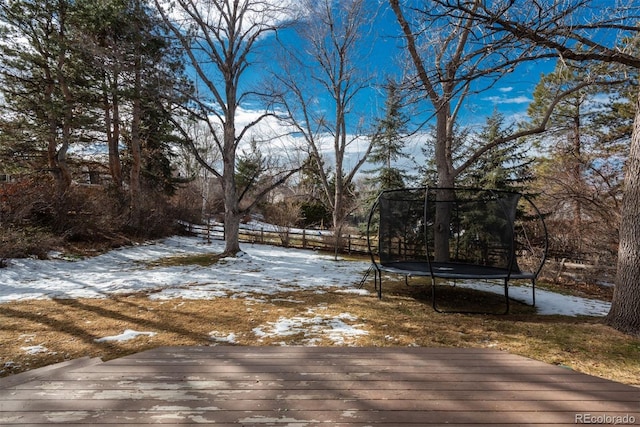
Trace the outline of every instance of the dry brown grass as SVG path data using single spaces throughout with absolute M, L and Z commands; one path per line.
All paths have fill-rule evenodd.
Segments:
M 405 286 L 402 281 L 386 281 L 385 297 L 379 301 L 374 294 L 365 296 L 332 291 L 321 293 L 307 291 L 266 296 L 260 295 L 202 300 L 177 299 L 160 301 L 141 293 L 104 299 L 63 299 L 22 301 L 0 305 L 0 367 L 4 376 L 62 361 L 87 356 L 108 360 L 159 346 L 202 345 L 225 345 L 220 339 L 235 333 L 235 345 L 321 345 L 458 347 L 491 347 L 550 363 L 567 366 L 578 371 L 630 384 L 640 384 L 640 340 L 622 334 L 600 323 L 599 319 L 555 316 L 537 316 L 527 307 L 517 304 L 513 305 L 511 314 L 505 316 L 487 315 L 439 314 L 432 310 L 427 285 Z M 313 319 L 321 323 L 346 313 L 344 322 L 368 333 L 336 342 L 326 332 L 327 328 L 313 330 L 311 324 L 288 336 L 260 336 L 255 328 L 268 331 L 278 319 Z M 472 301 L 483 300 L 477 307 L 499 307 L 502 302 L 499 297 L 470 291 L 444 288 L 442 301 L 456 296 Z M 153 336 L 141 336 L 130 341 L 99 343 L 95 339 L 120 334 L 127 329 L 157 333 Z M 46 347 L 47 351 L 29 355 L 24 348 L 38 345 Z

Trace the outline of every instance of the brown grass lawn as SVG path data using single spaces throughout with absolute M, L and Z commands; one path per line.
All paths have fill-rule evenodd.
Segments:
M 600 319 L 535 315 L 529 307 L 513 303 L 510 315 L 440 314 L 432 310 L 428 285 L 414 281 L 407 287 L 403 281 L 387 281 L 383 299 L 379 301 L 373 292 L 369 295 L 348 294 L 332 290 L 325 292 L 307 291 L 266 296 L 259 295 L 201 300 L 154 300 L 144 293 L 102 299 L 63 299 L 20 301 L 0 305 L 0 374 L 5 376 L 62 361 L 86 356 L 97 357 L 107 360 L 159 346 L 202 345 L 338 345 L 353 346 L 491 347 L 554 364 L 566 366 L 578 371 L 630 384 L 640 385 L 640 340 L 622 334 L 602 324 Z M 457 303 L 498 310 L 503 301 L 497 296 L 445 286 L 439 297 L 443 301 L 456 299 Z M 128 341 L 96 342 L 96 339 L 120 334 L 127 329 L 143 332 L 155 332 L 154 336 L 141 336 Z M 277 322 L 293 319 L 303 326 L 284 335 L 269 335 Z M 353 335 L 331 335 L 332 320 L 337 318 L 361 333 Z

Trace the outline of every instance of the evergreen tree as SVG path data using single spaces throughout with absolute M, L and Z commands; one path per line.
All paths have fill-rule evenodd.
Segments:
M 312 155 L 309 155 L 300 172 L 301 176 L 299 186 L 300 191 L 303 198 L 301 206 L 302 221 L 304 226 L 323 226 L 331 224 L 332 219 L 330 198 L 334 191 L 331 185 L 328 193 L 325 188 L 321 183 L 320 171 L 317 165 L 320 164 L 323 169 L 331 176 L 332 172 L 331 168 L 325 165 L 323 160 L 315 161 L 312 159 Z M 330 177 L 330 182 L 335 182 L 334 178 Z
M 236 185 L 240 194 L 239 199 L 243 200 L 253 191 L 259 189 L 260 185 L 260 181 L 267 168 L 267 162 L 259 148 L 256 140 L 251 140 L 249 150 L 242 150 L 238 157 L 236 165 Z
M 77 30 L 86 39 L 83 50 L 90 53 L 92 68 L 93 109 L 101 114 L 102 120 L 97 120 L 94 134 L 107 143 L 110 171 L 114 188 L 121 192 L 123 180 L 127 182 L 130 216 L 129 225 L 141 232 L 144 228 L 143 199 L 148 198 L 152 200 L 174 192 L 177 183 L 173 176 L 171 146 L 181 142 L 175 134 L 173 106 L 184 103 L 183 93 L 188 93 L 189 87 L 185 82 L 183 62 L 179 51 L 168 35 L 163 21 L 145 0 L 111 0 L 96 2 L 89 0 L 78 0 Z
M 385 105 L 385 116 L 377 121 L 375 132 L 372 136 L 372 148 L 367 162 L 380 166 L 366 173 L 374 175 L 367 180 L 378 191 L 404 187 L 409 177 L 406 171 L 397 166 L 398 160 L 409 157 L 403 152 L 409 119 L 402 111 L 402 101 L 401 89 L 397 82 L 389 80 L 385 87 L 387 94 Z
M 72 178 L 68 160 L 68 153 L 73 144 L 82 139 L 83 127 L 87 121 L 87 109 L 82 105 L 85 99 L 88 74 L 85 59 L 74 40 L 73 24 L 77 10 L 74 2 L 69 0 L 10 0 L 0 4 L 0 68 L 0 85 L 4 96 L 3 109 L 4 120 L 14 123 L 13 127 L 5 122 L 5 129 L 10 129 L 14 136 L 20 139 L 23 149 L 28 145 L 31 152 L 45 154 L 48 169 L 55 179 L 58 199 L 62 200 L 71 183 Z
M 536 168 L 536 173 L 542 195 L 539 200 L 542 208 L 553 213 L 547 221 L 552 233 L 552 250 L 579 258 L 596 254 L 605 258 L 614 257 L 617 240 L 618 221 L 622 195 L 623 165 L 631 130 L 631 118 L 634 113 L 629 99 L 624 96 L 627 84 L 609 83 L 605 85 L 591 85 L 571 93 L 559 102 L 549 120 L 549 131 L 532 139 L 543 155 Z M 545 117 L 544 111 L 556 94 L 581 84 L 588 78 L 586 71 L 566 61 L 559 61 L 554 71 L 542 77 L 534 92 L 534 99 L 528 111 L 533 126 Z M 594 72 L 606 72 L 599 66 Z
M 115 187 L 120 190 L 125 179 L 124 170 L 128 172 L 128 197 L 118 197 L 120 203 L 128 202 L 130 226 L 139 231 L 146 231 L 143 204 L 149 195 L 153 199 L 176 189 L 170 157 L 171 147 L 175 140 L 171 106 L 182 102 L 182 97 L 175 94 L 187 92 L 189 87 L 184 83 L 181 53 L 172 45 L 161 20 L 145 0 L 107 0 L 96 2 L 88 0 L 10 0 L 0 4 L 0 30 L 3 36 L 0 42 L 0 88 L 3 96 L 2 137 L 5 154 L 15 159 L 23 152 L 29 151 L 30 168 L 50 171 L 57 184 L 58 217 L 65 219 L 73 170 L 69 156 L 72 149 L 84 143 L 108 143 L 109 166 Z
M 507 190 L 521 190 L 526 183 L 532 180 L 531 168 L 533 161 L 527 154 L 526 149 L 520 140 L 494 146 L 493 142 L 512 132 L 504 126 L 504 116 L 495 110 L 492 115 L 488 117 L 486 123 L 479 134 L 475 135 L 471 138 L 471 151 L 475 151 L 477 147 L 492 147 L 481 156 L 460 176 L 459 185 L 481 188 Z
M 438 178 L 437 168 L 435 156 L 435 150 L 437 142 L 436 128 L 432 126 L 430 136 L 421 149 L 425 161 L 424 165 L 418 167 L 422 185 L 434 187 L 437 186 Z M 451 136 L 452 140 L 450 144 L 453 150 L 452 159 L 455 165 L 461 163 L 468 152 L 463 149 L 470 139 L 471 131 L 470 127 L 463 127 L 455 123 L 451 132 Z M 458 181 L 455 181 L 455 185 L 464 185 Z

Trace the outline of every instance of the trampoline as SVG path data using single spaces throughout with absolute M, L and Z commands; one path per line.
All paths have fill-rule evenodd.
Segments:
M 371 208 L 367 225 L 367 240 L 378 298 L 382 298 L 382 272 L 404 275 L 407 282 L 410 276 L 423 276 L 431 278 L 432 299 L 433 308 L 439 312 L 444 312 L 437 305 L 437 289 L 441 282 L 449 284 L 462 280 L 500 281 L 504 287 L 505 313 L 509 312 L 509 281 L 514 280 L 525 280 L 531 283 L 531 305 L 535 307 L 535 290 L 536 280 L 545 262 L 548 244 L 547 230 L 540 212 L 528 196 L 512 191 L 469 188 L 447 188 L 422 187 L 416 188 L 388 190 L 381 193 Z

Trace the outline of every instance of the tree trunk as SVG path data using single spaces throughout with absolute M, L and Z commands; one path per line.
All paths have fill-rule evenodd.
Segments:
M 121 189 L 122 185 L 122 169 L 119 151 L 120 129 L 119 104 L 119 100 L 116 92 L 118 83 L 116 74 L 114 72 L 113 82 L 109 84 L 107 75 L 105 84 L 103 104 L 105 115 L 105 123 L 107 138 L 110 174 L 114 185 L 117 189 Z M 111 93 L 111 100 L 108 98 Z
M 235 177 L 236 153 L 235 144 L 235 126 L 232 118 L 228 117 L 224 127 L 223 167 L 222 182 L 225 212 L 224 215 L 225 239 L 225 248 L 224 253 L 229 256 L 235 256 L 240 252 L 239 237 L 240 213 L 236 182 Z
M 340 247 L 341 246 L 342 232 L 344 221 L 344 192 L 342 188 L 342 179 L 336 179 L 335 197 L 334 204 L 334 208 L 332 216 L 333 223 L 334 245 L 334 259 L 337 260 Z
M 344 117 L 343 112 L 341 108 L 337 108 L 337 121 L 336 126 L 339 131 L 334 137 L 334 150 L 336 157 L 335 184 L 332 220 L 333 218 L 334 248 L 334 259 L 337 260 L 339 249 L 341 245 L 342 230 L 344 221 L 345 201 L 345 190 L 343 170 L 343 163 L 346 144 L 344 140 L 346 136 Z
M 578 113 L 573 119 L 573 135 L 570 136 L 572 145 L 572 155 L 569 161 L 573 162 L 573 178 L 574 182 L 572 184 L 580 193 L 582 195 L 585 188 L 582 175 L 582 158 L 581 135 L 581 130 L 580 116 Z M 573 216 L 574 214 L 573 225 L 575 231 L 582 230 L 582 201 L 574 193 L 573 198 Z M 578 234 L 574 250 L 581 254 L 584 247 L 583 238 L 580 234 Z
M 72 179 L 70 170 L 67 163 L 67 159 L 68 143 L 65 142 L 58 148 L 58 142 L 56 137 L 50 134 L 48 144 L 48 159 L 49 167 L 55 180 L 56 186 L 56 195 L 59 200 L 65 195 L 71 184 Z
M 607 324 L 619 330 L 640 337 L 640 97 L 636 106 L 636 113 L 629 156 L 626 165 L 625 188 L 621 212 L 620 237 L 616 280 L 611 308 L 605 320 Z
M 452 169 L 451 146 L 451 136 L 449 130 L 448 122 L 450 118 L 449 110 L 443 106 L 438 111 L 436 118 L 436 138 L 435 157 L 438 181 L 436 187 L 443 188 L 450 188 L 454 187 L 455 176 Z M 452 204 L 442 200 L 452 200 L 453 192 L 438 191 L 436 202 L 434 232 L 434 261 L 439 262 L 448 262 L 450 258 L 449 239 Z
M 141 156 L 141 98 L 140 88 L 141 82 L 140 70 L 136 68 L 135 77 L 135 92 L 132 111 L 131 138 L 131 165 L 129 189 L 130 193 L 130 207 L 131 223 L 136 230 L 142 230 L 141 198 L 141 186 L 140 182 L 142 161 Z
M 227 256 L 237 256 L 241 251 L 239 243 L 239 235 L 240 217 L 237 212 L 234 212 L 233 208 L 229 206 L 225 206 L 225 221 L 224 225 L 225 239 L 225 247 L 224 254 Z
M 67 154 L 69 146 L 70 130 L 68 125 L 64 126 L 63 134 L 65 139 L 58 150 L 56 157 L 56 162 L 59 173 L 58 186 L 59 184 L 59 194 L 61 195 L 65 194 L 71 185 L 72 179 L 71 172 L 67 160 Z

